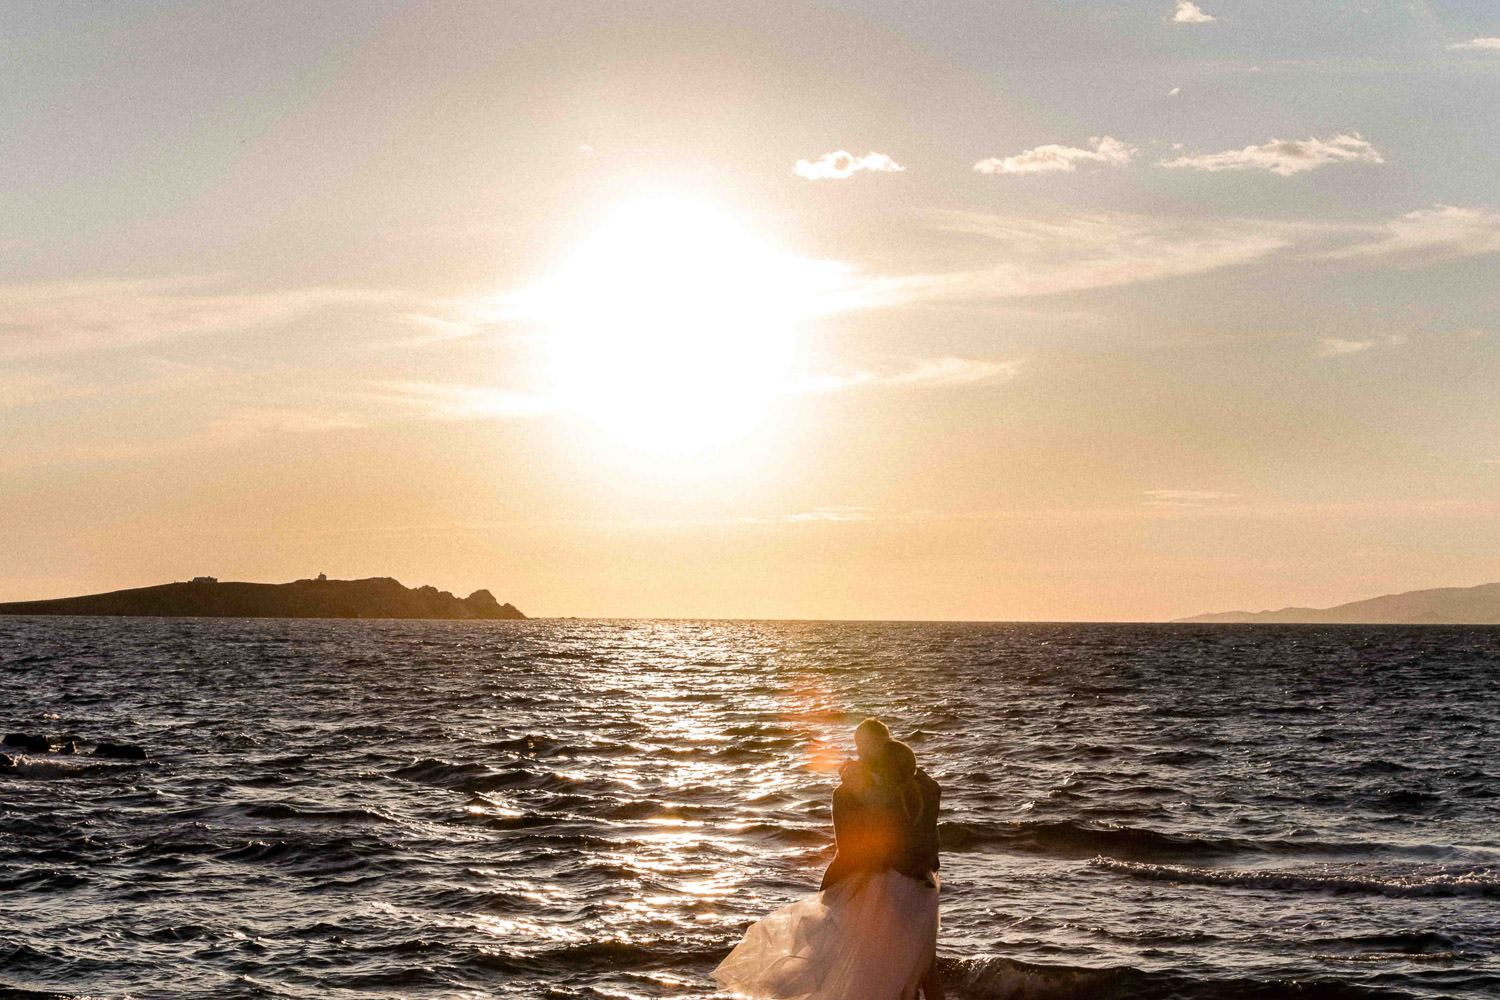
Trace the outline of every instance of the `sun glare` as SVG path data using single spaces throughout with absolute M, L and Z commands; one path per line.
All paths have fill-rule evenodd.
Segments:
M 785 390 L 796 353 L 797 323 L 811 311 L 818 265 L 781 254 L 724 211 L 702 202 L 663 196 L 629 203 L 611 213 L 541 290 L 541 315 L 549 327 L 553 381 L 564 405 L 583 414 L 617 439 L 641 450 L 684 455 L 739 441 L 760 423 L 773 400 Z

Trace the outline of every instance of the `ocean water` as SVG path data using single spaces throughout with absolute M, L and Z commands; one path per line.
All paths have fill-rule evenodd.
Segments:
M 945 788 L 941 958 L 954 996 L 976 998 L 1500 997 L 1500 628 L 1022 625 L 614 621 L 447 622 L 0 618 L 0 729 L 144 744 L 146 763 L 21 753 L 19 770 L 0 775 L 0 997 L 715 997 L 708 973 L 754 917 L 813 890 L 832 852 L 828 798 L 853 725 L 870 713 L 886 719 Z

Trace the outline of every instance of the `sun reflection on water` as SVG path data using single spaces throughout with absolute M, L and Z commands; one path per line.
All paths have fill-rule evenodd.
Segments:
M 751 899 L 773 901 L 813 888 L 832 847 L 827 803 L 834 773 L 848 750 L 840 744 L 849 718 L 837 692 L 803 664 L 768 662 L 747 673 L 743 660 L 754 653 L 718 645 L 702 650 L 694 629 L 666 630 L 654 656 L 611 660 L 606 650 L 570 697 L 577 721 L 566 730 L 512 737 L 529 779 L 513 784 L 503 769 L 494 775 L 495 789 L 471 797 L 464 812 L 500 837 L 537 844 L 531 863 L 546 873 L 547 883 L 570 891 L 535 900 L 489 870 L 472 870 L 487 883 L 506 882 L 509 898 L 530 901 L 526 913 L 473 913 L 472 930 L 512 955 L 535 954 L 564 947 L 612 949 L 683 949 L 695 935 L 733 936 Z M 682 990 L 689 982 L 655 968 L 635 977 L 644 996 Z

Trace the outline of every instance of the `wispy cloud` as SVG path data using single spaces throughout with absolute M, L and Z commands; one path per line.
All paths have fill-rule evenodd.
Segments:
M 1177 0 L 1174 15 L 1172 19 L 1175 23 L 1195 24 L 1212 22 L 1217 19 L 1206 13 L 1191 0 Z
M 406 414 L 431 419 L 522 418 L 539 416 L 562 409 L 560 402 L 551 394 L 461 384 L 415 381 L 384 381 L 373 383 L 364 397 L 369 401 L 386 405 Z
M 1021 366 L 1019 361 L 1001 361 L 948 357 L 921 361 L 893 371 L 858 370 L 850 373 L 802 376 L 791 383 L 790 391 L 794 393 L 829 393 L 857 387 L 893 386 L 928 387 L 961 385 L 1015 377 Z
M 968 270 L 872 280 L 865 300 L 882 304 L 935 299 L 988 299 L 1043 295 L 1123 285 L 1206 272 L 1263 258 L 1292 244 L 1301 227 L 1280 223 L 1248 219 L 1177 220 L 1120 213 L 1038 217 L 949 212 L 933 215 L 936 229 L 982 239 L 986 256 L 992 256 L 996 263 Z
M 1188 155 L 1160 162 L 1160 166 L 1172 169 L 1186 168 L 1212 172 L 1228 170 L 1265 170 L 1281 176 L 1289 176 L 1334 163 L 1349 162 L 1385 163 L 1384 159 L 1370 143 L 1357 133 L 1338 135 L 1328 140 L 1313 138 L 1295 141 L 1273 139 L 1266 143 L 1218 153 Z
M 160 358 L 149 357 L 112 364 L 105 370 L 91 374 L 17 371 L 0 377 L 0 409 L 90 397 L 126 397 L 178 392 L 226 382 L 225 374 L 205 368 Z
M 233 394 L 215 414 L 200 400 L 194 400 L 192 419 L 162 423 L 151 421 L 131 426 L 129 435 L 102 434 L 80 443 L 43 449 L 0 454 L 0 472 L 30 467 L 128 461 L 230 447 L 265 435 L 304 434 L 365 428 L 383 421 L 357 401 L 351 402 L 343 394 L 282 392 L 269 387 L 260 392 L 265 404 L 250 403 L 244 394 Z M 96 389 L 80 395 L 102 391 Z
M 404 313 L 399 319 L 420 331 L 414 335 L 397 341 L 395 346 L 417 346 L 458 340 L 476 335 L 484 329 L 484 324 L 467 318 L 449 318 L 432 315 L 426 312 Z
M 368 415 L 350 410 L 306 410 L 289 408 L 259 407 L 239 410 L 211 422 L 208 426 L 209 436 L 237 440 L 265 433 L 282 433 L 301 434 L 363 428 L 371 425 Z
M 1455 43 L 1448 46 L 1449 50 L 1477 50 L 1500 51 L 1500 37 L 1477 37 L 1467 41 Z
M 1214 507 L 1240 498 L 1238 493 L 1225 493 L 1220 490 L 1146 490 L 1142 494 L 1146 499 L 1142 502 L 1148 507 Z
M 1039 146 L 1010 157 L 984 159 L 974 164 L 973 170 L 983 174 L 1030 174 L 1050 172 L 1073 172 L 1079 162 L 1096 162 L 1119 167 L 1130 162 L 1138 151 L 1111 136 L 1089 138 L 1092 149 L 1088 149 L 1052 144 Z
M 326 306 L 379 303 L 393 298 L 390 292 L 357 289 L 309 288 L 270 292 L 220 293 L 204 291 L 200 281 L 174 279 L 145 281 L 106 281 L 0 287 L 0 357 L 11 358 L 123 348 L 160 340 L 192 336 L 236 333 L 287 322 Z
M 743 519 L 747 523 L 772 524 L 835 522 L 866 521 L 876 519 L 875 508 L 863 506 L 822 506 L 805 511 L 788 514 L 755 516 Z
M 1196 489 L 1155 489 L 1144 491 L 1143 495 L 1147 498 L 1146 503 L 1168 505 L 1198 505 L 1223 502 L 1238 499 L 1238 494 L 1226 492 Z
M 1393 220 L 1376 230 L 1377 237 L 1374 241 L 1340 248 L 1324 255 L 1331 258 L 1351 258 L 1406 255 L 1421 252 L 1420 262 L 1467 257 L 1500 252 L 1500 211 L 1444 205 L 1438 205 L 1428 209 L 1416 210 Z
M 1317 356 L 1326 357 L 1342 356 L 1361 352 L 1369 349 L 1375 344 L 1375 340 L 1356 340 L 1328 337 L 1330 338 L 1320 338 Z
M 30 405 L 76 394 L 63 377 L 57 375 L 27 372 L 0 373 L 0 409 Z
M 862 157 L 857 157 L 845 150 L 827 153 L 815 161 L 798 160 L 793 169 L 794 174 L 812 180 L 845 179 L 857 172 L 903 172 L 905 168 L 888 155 L 873 151 Z

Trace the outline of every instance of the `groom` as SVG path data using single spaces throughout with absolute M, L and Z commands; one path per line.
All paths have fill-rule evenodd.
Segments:
M 923 880 L 936 875 L 939 867 L 939 844 L 937 821 L 942 788 L 919 766 L 913 776 L 921 795 L 921 807 L 914 824 L 912 840 L 899 869 L 904 874 Z M 859 764 L 847 764 L 841 775 L 844 780 L 834 793 L 833 817 L 836 830 L 855 823 L 856 794 L 849 786 L 860 770 L 867 774 L 874 768 L 892 737 L 888 727 L 878 719 L 868 718 L 855 729 L 855 741 Z M 820 891 L 826 891 L 838 882 L 861 870 L 864 859 L 837 851 L 820 884 Z M 921 991 L 926 1000 L 943 1000 L 944 993 L 938 969 L 934 962 L 921 980 Z

